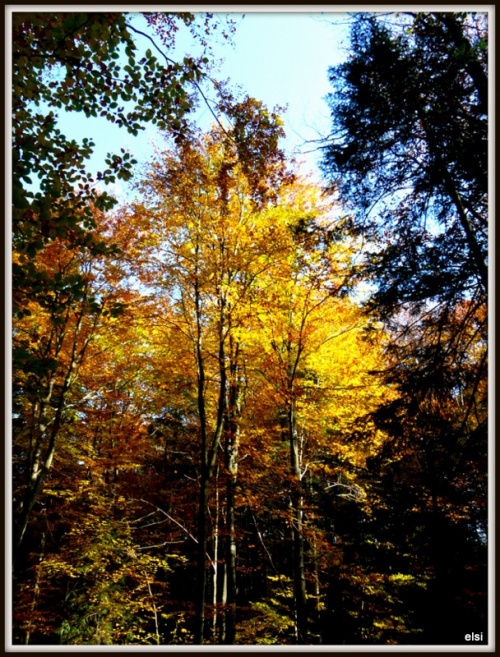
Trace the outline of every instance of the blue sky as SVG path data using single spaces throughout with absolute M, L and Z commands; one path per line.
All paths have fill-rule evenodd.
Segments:
M 313 145 L 304 145 L 305 140 L 315 139 L 329 130 L 328 111 L 324 98 L 330 90 L 327 75 L 328 67 L 346 59 L 347 33 L 345 25 L 336 26 L 333 22 L 345 23 L 346 15 L 341 13 L 269 12 L 245 11 L 245 14 L 229 14 L 236 24 L 233 45 L 220 38 L 213 44 L 214 56 L 225 60 L 215 78 L 230 79 L 231 83 L 240 85 L 244 92 L 262 101 L 270 108 L 276 105 L 288 105 L 288 110 L 283 116 L 287 138 L 283 145 L 289 153 L 314 149 Z M 63 133 L 80 142 L 85 137 L 92 137 L 96 144 L 89 168 L 94 173 L 105 168 L 104 160 L 107 152 L 119 152 L 120 148 L 128 148 L 139 162 L 147 161 L 154 153 L 153 142 L 162 143 L 153 125 L 135 137 L 103 119 L 87 119 L 83 116 L 60 114 L 59 125 Z M 208 109 L 202 106 L 197 114 L 201 127 L 208 128 L 213 119 Z M 306 171 L 316 171 L 317 153 L 304 154 Z M 181 36 L 174 58 L 180 56 L 183 50 L 192 51 L 191 40 Z M 136 43 L 141 51 L 151 47 L 151 42 L 139 37 Z M 119 185 L 113 191 L 121 196 L 125 185 Z M 133 19 L 143 29 L 140 15 Z
M 341 50 L 341 41 L 346 31 L 335 27 L 330 21 L 345 15 L 326 16 L 296 12 L 292 13 L 247 13 L 237 24 L 234 49 L 225 48 L 226 61 L 221 70 L 222 74 L 241 84 L 250 94 L 263 101 L 269 106 L 288 104 L 288 110 L 284 115 L 289 147 L 293 148 L 301 144 L 304 140 L 318 137 L 316 130 L 324 134 L 328 129 L 328 108 L 323 98 L 330 90 L 327 75 L 328 67 L 341 61 L 347 54 Z

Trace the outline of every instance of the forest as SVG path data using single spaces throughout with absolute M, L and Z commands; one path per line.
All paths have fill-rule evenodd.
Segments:
M 151 50 L 137 47 L 138 28 L 130 14 L 14 11 L 11 15 L 12 252 L 11 263 L 12 370 L 9 520 L 12 645 L 180 646 L 185 645 L 284 646 L 465 645 L 472 640 L 488 644 L 488 214 L 488 14 L 479 12 L 351 13 L 349 57 L 329 70 L 330 133 L 319 141 L 322 183 L 305 175 L 285 154 L 283 113 L 217 76 L 211 42 L 222 27 L 216 13 L 144 13 Z M 144 164 L 125 148 L 107 158 L 107 168 L 95 176 L 86 167 L 95 145 L 90 138 L 78 143 L 57 127 L 61 111 L 103 119 L 134 135 L 152 125 L 163 134 L 165 147 Z M 203 54 L 174 59 L 174 44 L 183 29 L 198 39 Z M 202 130 L 195 118 L 198 107 L 210 107 L 212 128 Z M 118 181 L 131 190 L 126 200 L 113 197 L 110 185 Z

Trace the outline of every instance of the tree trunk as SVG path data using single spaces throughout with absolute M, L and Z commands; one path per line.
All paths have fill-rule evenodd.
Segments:
M 227 597 L 226 618 L 225 627 L 226 627 L 224 644 L 234 644 L 236 631 L 236 620 L 235 611 L 237 590 L 236 569 L 236 557 L 237 551 L 235 533 L 234 491 L 236 477 L 230 474 L 228 479 L 227 488 L 227 512 L 228 532 L 226 562 L 227 584 Z
M 204 467 L 202 474 L 200 485 L 199 507 L 198 520 L 198 538 L 197 591 L 196 622 L 194 636 L 195 644 L 202 644 L 204 636 L 205 607 L 206 585 L 206 566 L 207 534 L 206 527 L 207 523 L 208 509 L 209 475 Z
M 292 485 L 291 503 L 292 509 L 294 592 L 294 606 L 296 629 L 296 637 L 297 643 L 306 643 L 308 633 L 304 552 L 303 519 L 301 485 L 300 460 L 299 445 L 296 419 L 295 404 L 292 399 L 289 408 L 289 434 L 291 467 L 293 480 Z
M 195 288 L 195 301 L 197 328 L 196 353 L 198 376 L 198 409 L 200 422 L 201 440 L 201 470 L 198 521 L 198 555 L 197 574 L 198 584 L 194 638 L 195 644 L 202 644 L 204 637 L 206 584 L 207 521 L 208 517 L 209 484 L 215 467 L 217 456 L 217 451 L 223 431 L 226 405 L 226 360 L 224 344 L 225 307 L 224 300 L 221 300 L 220 309 L 219 342 L 218 358 L 220 381 L 216 425 L 209 443 L 208 438 L 205 399 L 205 381 L 204 358 L 202 350 L 202 324 L 201 301 L 197 282 Z
M 37 403 L 39 411 L 34 413 L 34 422 L 27 465 L 28 477 L 21 516 L 14 531 L 14 564 L 25 535 L 30 520 L 31 514 L 40 494 L 45 479 L 50 471 L 55 454 L 56 444 L 63 415 L 66 405 L 66 399 L 76 375 L 77 367 L 83 362 L 86 350 L 90 340 L 90 335 L 78 350 L 78 340 L 83 320 L 87 295 L 86 291 L 75 328 L 70 359 L 65 373 L 54 416 L 51 422 L 47 415 L 47 409 L 52 399 L 55 382 L 54 378 L 49 382 L 45 396 L 40 398 Z M 62 346 L 63 332 L 60 337 L 60 342 L 57 346 L 55 356 L 58 357 Z M 47 444 L 44 455 L 44 442 Z M 93 322 L 95 328 L 97 319 Z
M 231 356 L 231 383 L 229 391 L 229 400 L 227 416 L 226 445 L 226 467 L 228 472 L 227 487 L 227 524 L 228 532 L 226 554 L 227 591 L 227 603 L 225 644 L 234 644 L 236 635 L 236 601 L 238 592 L 237 585 L 237 569 L 236 565 L 237 551 L 237 546 L 235 530 L 235 489 L 237 481 L 240 434 L 240 419 L 242 403 L 242 395 L 241 386 L 238 380 L 238 367 L 237 363 L 239 347 L 230 340 Z
M 219 583 L 219 570 L 218 566 L 219 554 L 219 524 L 220 520 L 219 477 L 219 468 L 217 464 L 215 479 L 215 515 L 213 535 L 214 548 L 213 549 L 213 570 L 212 577 L 213 587 L 212 600 L 213 610 L 212 629 L 213 637 L 215 638 L 217 630 L 218 617 L 217 608 L 217 603 Z
M 321 592 L 319 570 L 319 560 L 317 546 L 317 540 L 316 531 L 313 531 L 312 545 L 312 549 L 314 564 L 314 583 L 315 605 L 314 614 L 315 618 L 316 632 L 318 636 L 318 643 L 322 644 L 321 621 L 322 621 L 321 614 Z

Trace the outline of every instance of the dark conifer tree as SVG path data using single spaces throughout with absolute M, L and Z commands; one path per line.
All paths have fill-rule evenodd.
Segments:
M 485 15 L 447 12 L 408 14 L 391 17 L 356 15 L 351 32 L 352 55 L 346 62 L 330 70 L 332 131 L 325 145 L 322 166 L 330 188 L 347 202 L 349 214 L 340 227 L 360 240 L 363 257 L 358 260 L 357 275 L 371 281 L 373 292 L 366 306 L 387 324 L 392 336 L 389 351 L 392 361 L 385 378 L 402 396 L 377 412 L 376 421 L 394 437 L 382 461 L 373 464 L 375 478 L 380 476 L 390 505 L 378 520 L 397 540 L 403 525 L 409 533 L 399 548 L 413 551 L 429 568 L 427 616 L 421 618 L 423 643 L 454 643 L 463 639 L 455 623 L 465 609 L 484 625 L 485 608 L 471 602 L 484 598 L 486 553 L 485 526 L 487 423 L 487 295 L 488 199 L 487 28 Z M 386 458 L 407 467 L 396 476 Z

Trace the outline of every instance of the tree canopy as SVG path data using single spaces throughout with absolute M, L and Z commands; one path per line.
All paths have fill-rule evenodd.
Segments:
M 344 63 L 329 72 L 335 91 L 329 99 L 332 115 L 332 136 L 324 147 L 323 170 L 344 200 L 350 203 L 353 213 L 350 229 L 381 246 L 367 257 L 369 274 L 377 279 L 377 289 L 374 299 L 391 310 L 401 303 L 445 299 L 468 295 L 478 286 L 483 296 L 487 288 L 487 208 L 488 186 L 487 166 L 488 150 L 487 93 L 487 30 L 479 17 L 474 21 L 465 13 L 418 13 L 403 31 L 373 16 L 359 15 L 352 26 L 352 56 Z

